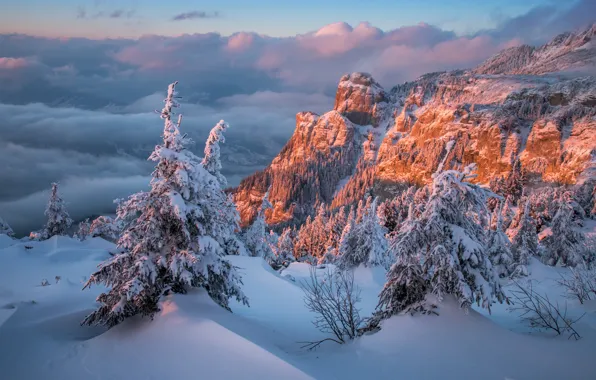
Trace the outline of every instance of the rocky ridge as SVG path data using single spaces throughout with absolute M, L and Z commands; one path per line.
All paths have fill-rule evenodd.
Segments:
M 568 75 L 561 71 L 595 67 L 596 53 L 592 40 L 596 33 L 596 25 L 580 33 L 565 33 L 539 48 L 523 46 L 503 51 L 472 70 L 426 74 L 415 81 L 396 86 L 387 92 L 367 73 L 355 73 L 343 76 L 339 82 L 334 109 L 320 116 L 309 112 L 301 112 L 296 117 L 296 131 L 268 168 L 244 179 L 233 194 L 244 225 L 252 219 L 265 191 L 271 187 L 270 200 L 274 206 L 266 220 L 272 225 L 301 220 L 320 202 L 339 206 L 359 200 L 368 191 L 382 196 L 393 193 L 403 186 L 426 183 L 441 161 L 445 160 L 445 168 L 461 168 L 473 162 L 478 165 L 476 182 L 487 183 L 492 177 L 506 174 L 518 157 L 531 182 L 575 183 L 596 175 L 596 78 L 591 75 Z

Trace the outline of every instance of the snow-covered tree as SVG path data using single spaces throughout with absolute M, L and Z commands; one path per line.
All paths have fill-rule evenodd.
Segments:
M 337 254 L 339 256 L 338 261 L 338 265 L 341 267 L 345 266 L 350 268 L 351 264 L 351 260 L 343 260 L 340 258 L 344 257 L 348 258 L 354 256 L 357 242 L 357 238 L 355 228 L 356 223 L 353 209 L 349 214 L 344 228 L 340 239 L 339 246 Z
M 391 265 L 392 261 L 387 255 L 387 241 L 385 237 L 386 230 L 380 223 L 377 213 L 377 199 L 366 203 L 368 205 L 362 212 L 361 220 L 349 231 L 351 236 L 353 236 L 353 245 L 351 249 L 346 252 L 341 252 L 338 261 L 339 267 L 344 269 L 358 267 L 361 263 L 370 266 L 383 266 L 387 268 Z
M 265 211 L 273 207 L 268 198 L 269 192 L 268 190 L 263 197 L 261 206 L 255 219 L 252 224 L 247 230 L 244 237 L 246 247 L 249 251 L 251 256 L 264 258 L 269 263 L 273 257 L 273 253 L 267 240 L 268 239 L 266 229 L 267 225 L 265 219 Z
M 401 229 L 399 234 L 392 239 L 391 251 L 398 257 L 418 257 L 422 263 L 423 272 L 431 292 L 441 298 L 449 294 L 454 295 L 459 301 L 462 307 L 469 307 L 473 302 L 490 310 L 490 306 L 496 301 L 502 302 L 504 295 L 495 272 L 490 262 L 486 249 L 485 229 L 490 221 L 486 201 L 493 193 L 467 182 L 476 166 L 471 165 L 463 172 L 449 170 L 434 174 L 429 198 L 422 215 L 417 219 L 410 217 Z M 392 299 L 393 286 L 386 285 L 380 295 L 380 299 Z M 387 275 L 388 279 L 398 278 L 399 274 L 393 265 Z M 390 315 L 400 310 L 390 310 Z
M 13 236 L 14 233 L 11 227 L 0 217 L 0 235 L 4 234 L 9 236 Z
M 527 266 L 532 256 L 538 256 L 538 245 L 536 229 L 534 222 L 530 215 L 530 205 L 529 201 L 526 201 L 525 206 L 518 207 L 518 222 L 516 227 L 512 230 L 510 235 L 512 244 L 511 250 L 512 252 L 512 269 L 513 275 L 520 276 L 526 276 L 528 273 Z
M 512 196 L 514 200 L 518 200 L 522 196 L 525 179 L 521 164 L 521 162 L 518 158 L 514 163 L 510 172 L 505 180 L 504 189 L 504 194 Z
M 324 246 L 328 249 L 330 247 L 336 250 L 339 246 L 339 242 L 344 228 L 347 220 L 346 209 L 345 207 L 340 207 L 339 211 L 333 215 L 329 219 L 329 224 L 327 230 L 328 238 Z
M 274 252 L 280 265 L 287 267 L 290 263 L 295 261 L 294 254 L 294 247 L 292 235 L 292 229 L 289 227 L 285 228 L 277 241 L 277 244 Z
M 223 132 L 230 126 L 221 119 L 218 124 L 212 129 L 207 140 L 204 152 L 205 155 L 202 162 L 203 165 L 208 172 L 217 178 L 221 186 L 223 187 L 227 186 L 227 180 L 221 173 L 222 164 L 221 163 L 219 142 L 224 143 L 225 139 Z
M 422 266 L 420 262 L 420 256 L 417 255 L 413 256 L 399 256 L 388 274 L 386 283 L 382 292 L 379 297 L 377 309 L 387 317 L 397 314 L 423 301 L 428 291 L 428 282 Z
M 84 319 L 83 324 L 99 324 L 113 326 L 134 315 L 140 314 L 151 317 L 161 309 L 159 303 L 162 296 L 170 292 L 184 293 L 190 288 L 204 288 L 215 302 L 229 310 L 228 303 L 233 296 L 240 302 L 248 303 L 240 287 L 241 279 L 236 270 L 224 257 L 224 250 L 221 243 L 234 234 L 238 226 L 238 215 L 236 209 L 222 189 L 219 180 L 205 169 L 199 158 L 186 148 L 192 141 L 180 132 L 181 116 L 176 124 L 171 121 L 172 109 L 178 106 L 176 101 L 175 82 L 169 86 L 161 116 L 164 121 L 163 143 L 157 146 L 148 159 L 158 163 L 152 175 L 151 190 L 131 195 L 126 202 L 120 202 L 117 212 L 119 220 L 130 220 L 118 242 L 121 252 L 100 265 L 98 269 L 90 278 L 85 287 L 102 283 L 111 289 L 97 298 L 100 307 Z
M 73 222 L 69 215 L 64 202 L 58 193 L 58 184 L 53 182 L 49 200 L 45 212 L 47 219 L 46 225 L 41 235 L 42 239 L 47 239 L 53 236 L 60 235 L 65 235 Z
M 91 224 L 89 220 L 89 218 L 87 218 L 79 223 L 77 232 L 75 236 L 77 238 L 82 241 L 86 240 L 89 236 Z
M 545 260 L 547 264 L 573 267 L 583 263 L 583 243 L 585 239 L 584 235 L 572 224 L 573 208 L 571 204 L 567 202 L 562 202 L 559 206 L 551 225 L 551 233 L 543 239 L 542 243 L 545 249 Z
M 119 221 L 115 220 L 111 217 L 107 216 L 99 216 L 98 218 L 94 219 L 89 228 L 88 235 L 90 237 L 99 237 L 108 241 L 117 241 L 120 236 L 121 230 Z
M 505 202 L 502 208 L 500 214 L 502 226 L 503 230 L 505 231 L 510 227 L 512 220 L 514 216 L 514 213 L 512 209 L 513 205 L 511 196 L 507 196 L 505 200 Z
M 493 217 L 496 221 L 493 229 L 489 231 L 489 235 L 487 253 L 495 270 L 500 277 L 505 277 L 511 274 L 510 272 L 512 261 L 511 245 L 509 239 L 505 233 L 504 234 L 502 219 L 503 219 L 502 210 L 504 206 L 504 202 L 502 202 L 500 208 L 494 208 Z

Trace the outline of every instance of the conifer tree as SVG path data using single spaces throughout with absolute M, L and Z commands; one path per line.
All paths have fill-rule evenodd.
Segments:
M 510 272 L 512 261 L 511 245 L 509 239 L 503 230 L 503 222 L 502 224 L 504 202 L 502 202 L 500 208 L 495 208 L 493 215 L 493 220 L 495 220 L 495 224 L 492 230 L 489 231 L 488 247 L 487 252 L 493 266 L 500 277 L 507 277 L 512 273 Z
M 14 233 L 11 227 L 0 217 L 0 235 L 5 234 L 3 235 L 13 236 L 14 234 Z
M 561 202 L 551 224 L 551 234 L 542 240 L 545 250 L 545 260 L 548 264 L 553 266 L 557 265 L 573 267 L 583 263 L 583 249 L 582 244 L 585 238 L 582 232 L 576 229 L 572 221 L 573 213 L 573 206 L 568 202 Z
M 269 263 L 272 259 L 273 253 L 268 242 L 266 230 L 267 225 L 265 219 L 265 211 L 272 208 L 272 205 L 269 200 L 269 189 L 264 195 L 261 206 L 253 223 L 246 232 L 245 237 L 246 246 L 249 251 L 251 256 L 256 257 L 262 257 Z
M 84 288 L 102 283 L 111 289 L 97 297 L 100 307 L 84 319 L 83 324 L 113 326 L 132 316 L 139 314 L 152 318 L 160 309 L 159 300 L 167 293 L 184 293 L 190 288 L 204 288 L 215 302 L 229 310 L 228 301 L 234 296 L 239 302 L 248 303 L 240 288 L 241 280 L 236 270 L 224 257 L 224 250 L 220 243 L 234 234 L 239 219 L 236 209 L 222 189 L 219 180 L 206 170 L 198 157 L 186 148 L 192 141 L 180 132 L 181 116 L 176 124 L 171 121 L 172 109 L 178 106 L 176 101 L 175 82 L 169 86 L 161 116 L 164 121 L 163 143 L 157 146 L 148 159 L 158 163 L 152 175 L 151 190 L 132 195 L 124 202 L 120 203 L 117 211 L 119 220 L 130 220 L 118 242 L 121 252 L 100 265 L 98 269 L 89 279 Z
M 88 236 L 93 237 L 99 237 L 105 240 L 110 241 L 116 241 L 119 239 L 121 231 L 121 223 L 108 216 L 99 216 L 98 218 L 94 219 L 89 228 Z
M 78 230 L 75 237 L 82 241 L 86 240 L 89 236 L 91 224 L 90 223 L 89 218 L 87 218 L 79 223 L 78 228 Z
M 45 212 L 47 219 L 46 225 L 41 235 L 41 239 L 48 239 L 53 236 L 60 235 L 65 235 L 73 222 L 69 215 L 64 202 L 58 193 L 58 184 L 53 182 L 49 200 Z
M 412 218 L 413 210 L 398 235 L 393 238 L 391 249 L 399 260 L 410 258 L 421 261 L 423 273 L 428 285 L 428 289 L 440 299 L 449 294 L 453 295 L 459 300 L 461 307 L 468 307 L 475 303 L 490 310 L 490 305 L 496 301 L 502 302 L 504 295 L 486 251 L 486 239 L 484 230 L 490 222 L 485 200 L 493 193 L 467 182 L 476 166 L 471 165 L 463 172 L 452 170 L 435 173 L 428 201 L 419 219 Z M 391 285 L 401 274 L 400 266 L 393 265 L 387 275 L 387 282 L 380 295 L 380 300 L 404 299 L 393 294 L 397 289 Z M 388 316 L 400 312 L 404 304 L 383 302 L 379 306 L 379 313 Z M 394 308 L 390 305 L 401 305 Z
M 290 227 L 286 227 L 283 231 L 278 240 L 277 245 L 275 250 L 275 254 L 280 265 L 287 267 L 290 263 L 295 261 L 294 254 L 294 248 L 292 236 L 292 231 Z
M 337 261 L 338 261 L 338 265 L 341 269 L 350 268 L 352 263 L 350 258 L 356 256 L 357 238 L 355 228 L 356 223 L 355 220 L 355 215 L 353 211 L 351 211 L 348 216 L 345 226 L 340 239 L 338 251 L 337 253 L 339 257 Z M 347 259 L 341 259 L 345 257 Z
M 530 215 L 530 202 L 526 201 L 524 206 L 518 207 L 518 216 L 515 218 L 520 222 L 511 233 L 512 250 L 512 271 L 514 276 L 524 276 L 528 275 L 527 265 L 528 265 L 532 256 L 538 256 L 538 245 L 536 229 L 534 222 Z
M 518 200 L 522 196 L 525 177 L 522 168 L 520 159 L 518 158 L 514 163 L 511 170 L 508 175 L 505 181 L 504 188 L 504 194 L 512 196 L 513 200 Z
M 223 132 L 230 126 L 221 119 L 216 126 L 211 131 L 207 140 L 204 152 L 205 155 L 203 159 L 202 164 L 209 173 L 216 177 L 222 187 L 227 186 L 227 180 L 221 173 L 222 163 L 221 165 L 220 148 L 219 144 L 225 142 L 225 138 Z

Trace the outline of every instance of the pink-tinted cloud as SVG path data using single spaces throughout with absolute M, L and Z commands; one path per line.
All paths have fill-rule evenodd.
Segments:
M 25 58 L 0 57 L 0 70 L 10 70 L 21 69 L 29 66 L 33 63 L 31 61 Z

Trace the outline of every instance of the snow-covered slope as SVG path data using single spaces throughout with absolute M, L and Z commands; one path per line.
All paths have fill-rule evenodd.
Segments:
M 102 289 L 81 290 L 81 282 L 114 246 L 100 239 L 82 242 L 60 237 L 44 242 L 20 242 L 2 237 L 0 276 L 0 366 L 3 379 L 171 379 L 360 379 L 366 378 L 385 379 L 405 378 L 412 379 L 588 379 L 596 377 L 596 368 L 591 360 L 596 349 L 596 310 L 590 305 L 583 308 L 570 301 L 570 310 L 575 314 L 588 312 L 577 327 L 584 338 L 576 341 L 544 334 L 531 333 L 503 306 L 496 307 L 491 316 L 472 310 L 467 314 L 449 299 L 440 305 L 440 316 L 397 316 L 385 322 L 381 331 L 344 346 L 328 344 L 315 351 L 304 351 L 299 342 L 324 337 L 311 323 L 312 315 L 305 309 L 299 283 L 309 275 L 308 264 L 294 263 L 280 274 L 272 270 L 260 258 L 228 257 L 241 270 L 244 278 L 244 291 L 250 299 L 251 307 L 232 303 L 233 314 L 221 309 L 201 291 L 166 298 L 162 312 L 152 321 L 136 317 L 108 331 L 99 328 L 81 327 L 78 322 L 94 307 L 94 298 Z M 379 292 L 385 280 L 383 269 L 356 268 L 355 279 L 362 292 L 362 315 L 368 315 L 374 310 Z M 540 289 L 557 298 L 563 291 L 554 284 L 560 271 L 534 262 L 531 268 L 533 278 L 541 281 Z M 45 277 L 51 285 L 39 286 Z M 55 283 L 54 276 L 61 276 L 59 283 Z
M 595 25 L 582 33 L 561 35 L 540 48 L 522 47 L 506 50 L 473 70 L 426 74 L 415 81 L 399 85 L 386 92 L 369 74 L 357 73 L 343 76 L 339 81 L 334 109 L 321 116 L 306 112 L 297 114 L 295 133 L 269 167 L 243 180 L 235 192 L 235 200 L 245 225 L 250 221 L 265 191 L 271 186 L 270 199 L 275 207 L 266 220 L 272 225 L 301 220 L 314 212 L 315 202 L 322 202 L 336 206 L 357 202 L 370 188 L 379 196 L 403 185 L 427 183 L 441 161 L 447 156 L 446 169 L 459 169 L 472 162 L 478 163 L 478 182 L 485 183 L 496 176 L 505 175 L 518 157 L 532 181 L 575 183 L 596 173 L 596 78 L 588 73 L 594 72 L 596 55 L 593 40 L 596 29 Z M 559 71 L 587 68 L 580 76 Z M 447 151 L 446 146 L 451 141 L 455 141 L 454 149 Z

